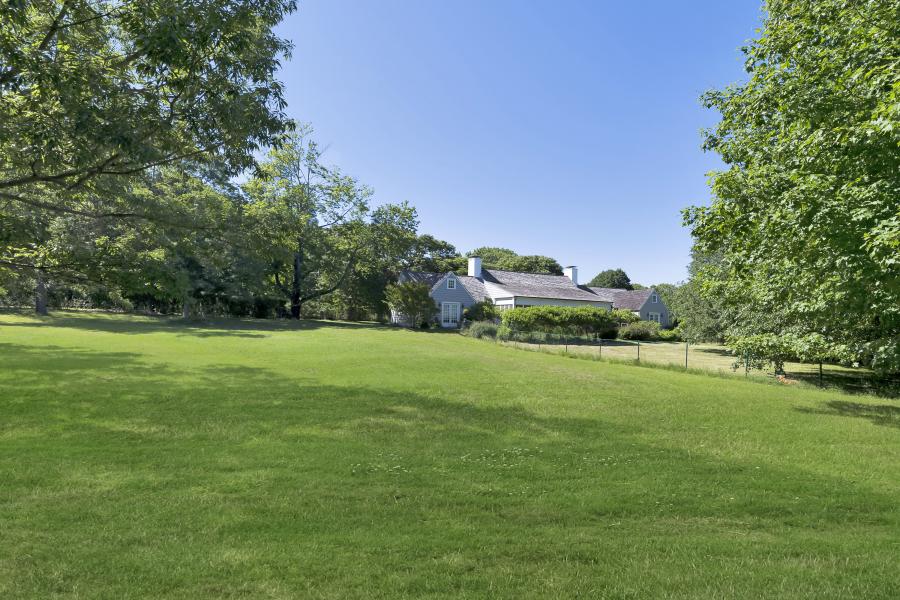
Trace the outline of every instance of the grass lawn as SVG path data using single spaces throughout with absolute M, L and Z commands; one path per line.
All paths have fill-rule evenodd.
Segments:
M 565 352 L 622 361 L 635 361 L 639 357 L 642 363 L 685 367 L 685 342 L 639 342 L 604 339 L 602 348 L 594 344 L 589 345 L 525 344 L 518 342 L 506 342 L 507 345 L 527 349 L 554 352 Z M 786 377 L 791 381 L 858 393 L 872 392 L 895 397 L 900 395 L 900 380 L 876 377 L 870 369 L 845 367 L 840 365 L 823 365 L 823 375 L 820 381 L 818 364 L 787 362 L 785 366 Z M 734 369 L 735 358 L 723 344 L 688 344 L 688 367 L 693 370 L 711 371 L 717 374 L 767 379 L 775 378 L 771 368 L 765 371 L 751 370 L 748 375 L 743 368 Z
M 451 334 L 336 324 L 226 321 L 189 327 L 165 319 L 60 313 L 47 319 L 0 314 L 0 598 L 344 598 L 348 597 L 825 598 L 900 598 L 900 402 L 527 352 Z

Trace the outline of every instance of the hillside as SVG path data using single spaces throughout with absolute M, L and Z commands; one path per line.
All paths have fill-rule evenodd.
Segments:
M 900 405 L 896 401 L 568 358 L 507 348 L 455 335 L 346 324 L 231 321 L 186 326 L 172 319 L 62 313 L 45 319 L 0 313 L 0 598 L 411 597 L 746 597 L 891 598 L 900 595 L 896 569 L 900 535 Z

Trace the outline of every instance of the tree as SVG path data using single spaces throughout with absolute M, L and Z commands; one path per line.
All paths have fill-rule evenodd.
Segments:
M 260 166 L 260 174 L 245 184 L 244 189 L 248 199 L 247 214 L 252 221 L 259 240 L 258 249 L 267 256 L 275 287 L 282 292 L 289 303 L 291 318 L 300 319 L 303 304 L 332 293 L 342 286 L 355 267 L 359 252 L 366 242 L 364 217 L 368 211 L 368 201 L 372 191 L 335 168 L 322 165 L 321 151 L 311 136 L 313 131 L 306 125 L 296 133 L 287 135 Z
M 480 247 L 469 252 L 468 256 L 482 258 L 482 264 L 483 268 L 532 273 L 545 273 L 559 275 L 563 274 L 562 266 L 554 259 L 546 256 L 538 255 L 519 255 L 514 251 L 506 248 L 496 247 Z
M 729 316 L 729 326 L 741 335 L 823 335 L 828 342 L 847 342 L 857 350 L 857 357 L 881 371 L 900 371 L 900 191 L 900 110 L 897 63 L 900 52 L 900 27 L 895 2 L 888 0 L 769 0 L 762 35 L 746 49 L 749 82 L 704 95 L 705 104 L 722 114 L 717 128 L 707 132 L 703 148 L 718 153 L 728 168 L 712 175 L 712 204 L 687 210 L 685 216 L 699 252 L 721 256 L 721 266 L 698 273 L 699 284 L 706 297 L 718 297 Z
M 415 271 L 446 273 L 450 271 L 459 272 L 466 269 L 466 259 L 460 255 L 456 248 L 452 244 L 424 233 L 417 238 L 406 267 Z
M 280 84 L 274 79 L 281 58 L 290 51 L 290 43 L 277 37 L 271 30 L 296 4 L 285 0 L 198 2 L 187 0 L 151 0 L 140 2 L 117 0 L 40 0 L 26 3 L 13 2 L 0 16 L 0 195 L 16 204 L 60 212 L 79 210 L 68 193 L 44 201 L 41 190 L 73 191 L 101 185 L 105 176 L 131 175 L 146 169 L 190 157 L 217 157 L 235 173 L 253 165 L 253 153 L 262 145 L 271 145 L 290 123 L 282 111 L 285 105 Z
M 399 284 L 389 284 L 386 289 L 386 296 L 388 304 L 392 310 L 406 320 L 410 327 L 415 327 L 430 320 L 436 313 L 438 308 L 430 294 L 430 288 L 427 284 L 416 282 L 407 282 Z
M 291 46 L 271 30 L 296 5 L 293 0 L 197 2 L 189 0 L 38 0 L 30 2 L 10 2 L 0 13 L 0 231 L 0 268 L 15 269 L 35 280 L 37 311 L 45 312 L 47 280 L 74 276 L 67 262 L 44 252 L 55 219 L 80 217 L 112 221 L 130 218 L 149 220 L 166 218 L 153 206 L 140 203 L 140 196 L 127 193 L 131 180 L 143 172 L 176 163 L 197 168 L 212 162 L 231 176 L 255 164 L 254 153 L 293 125 L 286 115 L 282 87 L 274 75 Z
M 618 289 L 629 290 L 633 289 L 630 279 L 624 270 L 619 269 L 611 269 L 603 271 L 595 276 L 587 285 L 591 287 L 597 287 Z

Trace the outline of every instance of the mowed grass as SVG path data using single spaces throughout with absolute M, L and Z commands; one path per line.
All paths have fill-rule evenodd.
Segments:
M 714 343 L 690 344 L 663 341 L 641 342 L 617 340 L 604 340 L 601 347 L 597 344 L 529 344 L 518 342 L 501 342 L 514 347 L 545 352 L 565 352 L 583 357 L 598 358 L 654 365 L 662 365 L 684 368 L 687 348 L 687 365 L 689 369 L 712 372 L 716 374 L 761 379 L 775 379 L 774 370 L 770 364 L 765 370 L 752 369 L 748 372 L 743 368 L 735 366 L 736 357 L 723 345 Z M 785 375 L 790 383 L 801 383 L 857 393 L 876 393 L 895 397 L 900 396 L 900 379 L 876 376 L 870 369 L 824 363 L 820 379 L 819 364 L 793 362 L 789 361 L 784 364 Z
M 900 598 L 900 406 L 894 401 L 525 352 L 448 333 L 426 333 L 354 325 L 227 321 L 189 326 L 165 319 L 61 313 L 47 319 L 0 314 L 0 598 L 400 598 L 404 597 L 517 598 Z

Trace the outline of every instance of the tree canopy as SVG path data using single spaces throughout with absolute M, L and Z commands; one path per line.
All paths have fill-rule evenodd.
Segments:
M 532 273 L 543 273 L 559 275 L 563 274 L 562 266 L 553 258 L 540 255 L 520 255 L 510 249 L 499 247 L 479 247 L 466 254 L 471 257 L 476 256 L 482 258 L 483 267 L 501 270 Z
M 900 90 L 900 22 L 896 2 L 889 0 L 769 0 L 762 34 L 746 48 L 748 82 L 705 94 L 705 104 L 721 113 L 721 122 L 706 134 L 704 148 L 719 155 L 728 168 L 712 174 L 712 203 L 685 211 L 699 253 L 721 257 L 717 263 L 698 270 L 698 287 L 706 297 L 720 299 L 730 333 L 737 336 L 773 334 L 819 334 L 829 341 L 851 344 L 858 360 L 869 362 L 877 369 L 900 371 Z
M 598 287 L 630 290 L 634 289 L 629 277 L 622 268 L 604 270 L 596 275 L 587 285 L 591 287 Z

